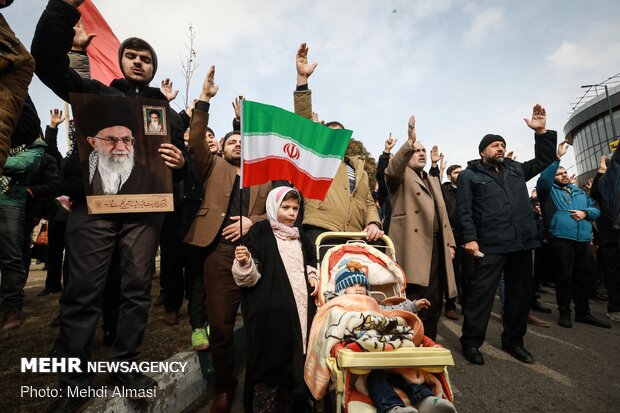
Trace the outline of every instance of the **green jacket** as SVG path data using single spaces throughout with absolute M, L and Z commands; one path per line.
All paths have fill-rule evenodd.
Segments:
M 37 139 L 29 146 L 20 150 L 20 148 L 11 149 L 4 168 L 4 175 L 0 176 L 0 206 L 23 207 L 25 204 L 27 196 L 27 189 L 29 178 L 36 169 L 46 146 L 45 142 L 41 139 Z

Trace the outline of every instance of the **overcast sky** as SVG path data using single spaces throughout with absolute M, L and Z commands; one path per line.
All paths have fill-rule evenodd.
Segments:
M 120 40 L 135 35 L 152 43 L 159 56 L 159 68 L 152 86 L 169 76 L 182 89 L 181 59 L 184 55 L 189 22 L 195 26 L 198 67 L 192 83 L 192 97 L 197 97 L 208 66 L 215 63 L 219 94 L 212 100 L 211 125 L 219 137 L 231 129 L 232 100 L 238 94 L 292 111 L 292 92 L 295 86 L 295 53 L 301 41 L 310 44 L 309 60 L 319 64 L 310 80 L 314 109 L 323 120 L 340 120 L 377 158 L 390 131 L 401 143 L 405 142 L 407 119 L 412 112 L 417 116 L 418 139 L 428 147 L 437 144 L 449 163 L 464 163 L 477 157 L 477 146 L 484 133 L 498 133 L 506 138 L 509 150 L 515 150 L 520 161 L 533 157 L 533 135 L 522 120 L 538 101 L 547 108 L 548 128 L 558 130 L 561 139 L 572 103 L 581 94 L 580 85 L 599 82 L 620 71 L 620 8 L 615 0 L 570 1 L 566 0 L 477 1 L 471 0 L 344 0 L 289 1 L 285 0 L 237 1 L 93 0 Z M 20 39 L 29 47 L 37 21 L 45 6 L 46 0 L 18 0 L 2 12 Z M 35 78 L 29 89 L 43 122 L 49 122 L 48 110 L 63 104 Z M 574 165 L 572 149 L 563 164 Z

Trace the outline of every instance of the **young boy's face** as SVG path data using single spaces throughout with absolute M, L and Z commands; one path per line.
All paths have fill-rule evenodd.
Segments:
M 367 290 L 365 286 L 360 284 L 355 284 L 355 285 L 348 287 L 344 289 L 344 294 L 350 294 L 367 295 Z

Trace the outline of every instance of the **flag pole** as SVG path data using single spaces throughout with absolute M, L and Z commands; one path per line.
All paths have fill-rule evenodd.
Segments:
M 240 232 L 240 245 L 243 245 L 242 235 L 243 233 L 242 229 L 243 207 L 243 170 L 243 152 L 244 130 L 244 99 L 240 99 L 240 127 L 241 129 L 240 134 L 241 138 L 240 143 L 241 150 L 240 165 L 239 193 L 239 197 L 240 203 L 239 208 L 240 216 L 239 220 Z

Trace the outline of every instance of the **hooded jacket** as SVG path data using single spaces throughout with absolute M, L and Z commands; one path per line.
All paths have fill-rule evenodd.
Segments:
M 600 217 L 600 211 L 596 202 L 591 198 L 580 188 L 572 184 L 562 187 L 554 181 L 555 175 L 559 167 L 559 163 L 557 159 L 541 173 L 536 186 L 538 197 L 541 207 L 544 225 L 544 236 L 552 238 L 561 238 L 581 242 L 590 243 L 592 235 L 592 222 Z M 586 219 L 578 221 L 572 218 L 570 210 L 581 210 L 587 213 Z
M 146 84 L 139 84 L 131 82 L 125 78 L 113 80 L 108 87 L 99 81 L 83 78 L 70 67 L 67 53 L 71 48 L 74 32 L 73 28 L 81 18 L 78 10 L 61 0 L 50 0 L 37 25 L 31 49 L 37 65 L 35 72 L 42 82 L 64 100 L 70 102 L 69 94 L 73 92 L 120 96 L 138 97 L 168 101 L 161 91 Z M 72 172 L 65 176 L 71 178 L 70 186 L 73 202 L 81 203 L 85 201 L 83 179 L 79 165 L 78 155 L 69 157 L 65 169 Z M 183 143 L 183 129 L 181 120 L 176 112 L 169 110 L 167 115 L 170 121 L 172 143 L 182 151 L 187 163 L 188 156 L 187 151 Z M 173 170 L 173 180 L 182 180 L 186 172 Z M 154 50 L 149 46 L 156 70 L 156 55 Z M 122 54 L 122 46 L 119 52 L 119 58 Z M 78 165 L 68 165 L 76 161 Z
M 477 241 L 481 252 L 485 254 L 501 254 L 534 249 L 540 246 L 534 213 L 530 205 L 526 182 L 541 172 L 555 160 L 557 133 L 550 130 L 542 135 L 535 135 L 535 159 L 522 163 L 506 158 L 500 166 L 501 174 L 494 173 L 492 168 L 483 163 L 481 159 L 468 162 L 467 168 L 459 174 L 457 184 L 456 213 L 455 211 L 457 238 L 464 244 L 471 241 Z

